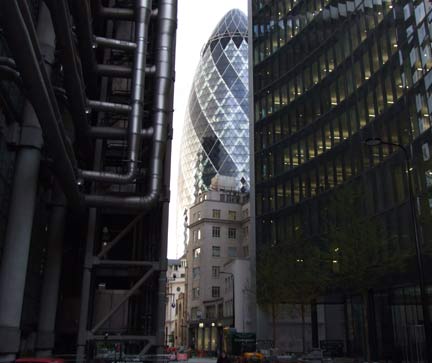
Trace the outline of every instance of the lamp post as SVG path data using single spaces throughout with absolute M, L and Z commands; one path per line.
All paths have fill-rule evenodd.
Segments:
M 379 138 L 369 138 L 365 140 L 365 144 L 371 147 L 375 147 L 381 145 L 389 145 L 397 147 L 403 151 L 405 159 L 406 168 L 405 173 L 407 180 L 409 196 L 409 202 L 411 218 L 414 230 L 414 236 L 416 252 L 419 284 L 424 326 L 426 347 L 426 354 L 427 362 L 432 363 L 432 335 L 428 302 L 428 297 L 426 289 L 422 252 L 422 247 L 420 241 L 418 226 L 417 216 L 415 208 L 413 187 L 411 177 L 409 173 L 412 169 L 410 166 L 410 154 L 407 148 L 400 144 L 385 141 Z
M 231 276 L 232 280 L 232 288 L 233 300 L 232 298 L 233 304 L 233 326 L 235 329 L 235 289 L 234 278 L 234 274 L 229 272 L 219 272 L 219 274 L 225 274 Z

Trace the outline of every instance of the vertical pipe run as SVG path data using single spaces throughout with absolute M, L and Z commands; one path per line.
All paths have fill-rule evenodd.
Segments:
M 0 362 L 13 362 L 19 350 L 20 342 L 20 325 L 30 245 L 36 197 L 40 158 L 40 150 L 33 148 L 23 148 L 19 150 L 16 163 L 13 189 L 10 207 L 8 224 L 0 269 Z M 27 111 L 27 117 L 36 117 L 32 111 Z M 31 107 L 27 104 L 27 109 Z
M 23 131 L 28 132 L 29 137 L 36 141 L 31 145 L 22 145 L 18 151 L 15 166 L 14 182 L 10 205 L 7 228 L 2 258 L 0 265 L 0 362 L 13 362 L 19 350 L 20 340 L 20 326 L 30 244 L 36 199 L 42 143 L 37 141 L 40 137 L 41 131 L 37 116 L 31 104 L 27 101 L 23 112 Z M 45 65 L 48 77 L 51 71 L 51 65 L 54 58 L 55 40 L 50 16 L 47 7 L 42 2 L 39 17 L 37 31 L 40 43 L 44 45 L 42 49 L 44 57 L 47 61 Z
M 157 41 L 155 46 L 156 58 L 155 85 L 153 110 L 153 143 L 149 166 L 150 174 L 149 172 L 148 190 L 147 194 L 143 196 L 120 197 L 108 195 L 86 195 L 85 199 L 87 206 L 106 207 L 114 207 L 128 209 L 135 209 L 148 210 L 158 202 L 161 195 L 161 191 L 163 176 L 163 165 L 164 157 L 168 135 L 168 122 L 169 118 L 172 113 L 172 92 L 174 81 L 174 66 L 175 38 L 177 22 L 177 0 L 163 0 L 159 2 L 158 14 Z
M 42 288 L 39 314 L 37 339 L 36 346 L 36 356 L 43 357 L 51 356 L 55 341 L 55 326 L 60 278 L 61 274 L 63 243 L 63 239 L 66 215 L 67 211 L 65 198 L 60 187 L 56 182 L 53 193 L 55 205 L 52 207 L 49 226 L 49 231 L 47 251 L 47 259 Z

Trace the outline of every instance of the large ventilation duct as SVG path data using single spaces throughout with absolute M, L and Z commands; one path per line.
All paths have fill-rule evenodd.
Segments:
M 137 0 L 135 7 L 135 38 L 136 46 L 133 69 L 132 70 L 133 78 L 131 94 L 131 111 L 128 126 L 128 171 L 124 174 L 118 174 L 109 172 L 81 170 L 81 175 L 84 179 L 121 184 L 131 183 L 136 177 L 138 172 L 139 154 L 141 147 L 141 142 L 142 122 L 144 107 L 144 92 L 145 82 L 148 27 L 151 15 L 151 0 Z
M 158 37 L 156 45 L 156 62 L 154 106 L 153 107 L 153 129 L 154 129 L 152 150 L 149 175 L 150 179 L 148 184 L 149 190 L 147 195 L 141 196 L 121 197 L 106 195 L 85 195 L 86 204 L 91 207 L 111 207 L 131 209 L 147 209 L 154 205 L 159 199 L 161 189 L 163 174 L 163 161 L 167 139 L 167 127 L 169 118 L 168 116 L 172 109 L 171 101 L 174 78 L 173 70 L 174 68 L 174 50 L 177 15 L 177 4 L 176 0 L 163 0 L 159 3 L 158 14 L 158 27 L 157 31 Z M 134 127 L 135 132 L 139 132 L 139 128 Z
M 26 1 L 22 0 L 4 0 L 0 14 L 1 22 L 7 39 L 14 39 L 8 44 L 23 80 L 23 84 L 27 90 L 29 98 L 33 106 L 43 130 L 45 144 L 50 156 L 53 160 L 55 170 L 59 181 L 72 206 L 78 207 L 81 203 L 82 199 L 78 189 L 73 164 L 73 153 L 67 141 L 61 122 L 61 118 L 49 78 L 43 65 L 44 61 L 41 55 L 33 22 Z

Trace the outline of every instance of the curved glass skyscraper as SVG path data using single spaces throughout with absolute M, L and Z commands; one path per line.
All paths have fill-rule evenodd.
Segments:
M 179 178 L 179 213 L 183 214 L 184 209 L 190 206 L 199 191 L 208 189 L 212 178 L 217 175 L 230 176 L 238 180 L 238 187 L 249 185 L 249 137 L 248 96 L 248 65 L 247 16 L 237 8 L 228 12 L 219 23 L 202 50 L 201 59 L 197 68 L 189 98 L 189 104 L 186 113 L 181 148 Z

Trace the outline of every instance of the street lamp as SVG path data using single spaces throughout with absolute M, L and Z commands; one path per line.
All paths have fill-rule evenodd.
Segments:
M 234 274 L 229 272 L 219 272 L 219 274 L 225 274 L 231 276 L 232 280 L 232 288 L 233 300 L 232 298 L 233 304 L 233 326 L 235 329 L 235 291 L 234 278 Z
M 411 177 L 409 173 L 412 169 L 410 165 L 410 154 L 407 148 L 400 144 L 385 141 L 380 138 L 367 138 L 364 142 L 367 146 L 374 147 L 381 145 L 389 145 L 397 147 L 403 151 L 406 165 L 405 176 L 407 180 L 409 196 L 409 202 L 411 218 L 414 230 L 415 243 L 418 274 L 420 293 L 424 324 L 426 352 L 427 361 L 432 363 L 432 334 L 430 322 L 430 317 L 428 303 L 428 297 L 426 289 L 422 253 L 422 247 L 420 241 L 418 226 L 417 216 L 415 208 L 413 188 Z

